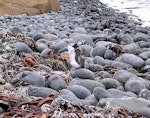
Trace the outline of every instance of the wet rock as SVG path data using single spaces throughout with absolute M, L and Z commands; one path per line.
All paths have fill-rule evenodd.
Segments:
M 150 90 L 146 89 L 142 89 L 139 94 L 138 96 L 148 100 L 150 99 Z
M 76 78 L 72 80 L 69 84 L 69 86 L 74 85 L 80 85 L 85 87 L 91 91 L 92 92 L 94 91 L 92 90 L 96 87 L 100 87 L 105 88 L 105 86 L 100 82 L 94 80 L 84 79 L 78 79 Z
M 119 70 L 115 72 L 113 78 L 124 84 L 126 83 L 129 78 L 130 80 L 130 76 L 131 77 L 135 76 L 133 77 L 137 76 L 132 73 L 125 70 Z
M 15 42 L 14 44 L 13 42 L 13 46 L 16 48 L 17 52 L 19 52 L 32 53 L 33 52 L 31 48 L 26 44 L 22 42 Z
M 88 45 L 81 45 L 83 55 L 86 57 L 90 57 L 90 51 L 94 48 L 92 46 Z
M 104 54 L 106 50 L 106 48 L 107 47 L 98 45 L 95 47 L 94 48 L 91 52 L 91 54 L 93 57 L 98 56 L 104 57 Z
M 118 98 L 131 97 L 137 97 L 137 95 L 131 92 L 127 92 L 116 89 L 112 88 L 113 89 L 109 89 L 106 91 L 110 93 L 112 98 Z
M 139 113 L 145 116 L 149 115 L 148 104 L 149 106 L 149 101 L 142 98 L 139 98 L 130 97 L 126 98 L 104 98 L 100 99 L 100 100 L 97 106 L 106 106 L 104 105 L 109 104 L 110 107 L 114 107 L 121 106 L 129 110 L 130 111 L 138 112 Z
M 70 72 L 72 77 L 75 78 L 88 79 L 94 79 L 95 77 L 94 73 L 93 72 L 89 70 L 84 68 L 79 68 L 81 69 L 77 69 L 73 70 Z
M 134 94 L 139 94 L 139 93 L 141 90 L 146 88 L 144 83 L 142 81 L 138 80 L 130 79 L 132 80 L 128 80 L 125 85 L 125 90 L 131 92 L 136 93 Z
M 52 88 L 53 89 L 58 91 L 59 90 L 65 89 L 67 86 L 67 85 L 61 76 L 60 76 L 56 74 L 55 74 L 50 77 L 48 79 L 47 83 L 48 87 Z
M 107 98 L 111 97 L 110 93 L 107 92 L 107 90 L 101 87 L 95 87 L 93 91 L 93 93 L 97 100 L 100 100 L 102 98 Z
M 132 65 L 135 69 L 139 69 L 139 68 L 143 67 L 144 63 L 144 60 L 141 58 L 133 54 L 131 54 L 127 53 L 122 55 L 116 59 L 115 60 L 115 61 L 119 61 Z
M 91 94 L 91 93 L 88 89 L 83 86 L 79 85 L 72 85 L 67 88 L 72 91 L 79 99 L 84 99 Z
M 92 106 L 97 106 L 95 105 L 99 102 L 98 101 L 94 95 L 95 94 L 93 94 L 89 95 L 89 96 L 85 98 L 84 103 L 85 104 Z
M 50 94 L 58 94 L 58 92 L 50 88 L 42 87 L 30 87 L 29 86 L 28 91 L 29 96 L 42 97 L 46 97 Z
M 115 88 L 119 88 L 121 85 L 118 81 L 112 78 L 105 78 L 100 81 L 104 84 L 104 85 L 106 89 Z

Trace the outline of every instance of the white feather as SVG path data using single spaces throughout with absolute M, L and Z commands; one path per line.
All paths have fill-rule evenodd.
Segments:
M 75 49 L 71 46 L 69 44 L 68 48 L 68 52 L 70 59 L 71 62 L 70 63 L 73 67 L 77 68 L 81 66 L 76 62 L 75 57 Z

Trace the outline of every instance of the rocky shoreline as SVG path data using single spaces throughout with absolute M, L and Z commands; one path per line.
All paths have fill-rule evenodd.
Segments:
M 102 118 L 112 117 L 121 118 L 131 117 L 134 118 L 150 118 L 150 27 L 142 27 L 140 22 L 129 19 L 128 14 L 122 13 L 117 13 L 114 9 L 110 8 L 96 0 L 59 0 L 61 5 L 62 11 L 32 16 L 23 15 L 17 16 L 10 16 L 8 15 L 0 16 L 0 53 L 0 81 L 1 85 L 0 90 L 0 117 L 4 118 L 15 117 L 19 117 L 30 118 L 28 117 L 53 118 L 57 117 L 64 118 L 68 117 L 95 118 L 95 117 Z M 78 46 L 81 68 L 72 69 L 67 47 L 69 45 L 81 43 Z M 81 62 L 82 57 L 84 61 Z

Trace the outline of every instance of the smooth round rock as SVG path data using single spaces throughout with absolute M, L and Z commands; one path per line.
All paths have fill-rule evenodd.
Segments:
M 42 70 L 44 70 L 48 72 L 51 72 L 52 70 L 53 69 L 48 66 L 43 64 L 39 64 L 39 68 Z
M 94 71 L 92 72 L 99 71 L 103 71 L 104 69 L 102 68 L 104 67 L 98 64 L 89 64 L 89 70 Z
M 86 57 L 90 57 L 90 51 L 94 48 L 92 46 L 88 45 L 81 45 L 83 55 Z
M 110 93 L 112 98 L 118 98 L 131 97 L 137 97 L 137 95 L 131 92 L 127 92 L 116 89 L 113 88 L 111 89 L 106 90 Z
M 140 54 L 138 55 L 145 59 L 149 59 L 150 57 L 150 51 L 145 51 L 147 52 L 143 52 Z
M 99 77 L 103 79 L 106 78 L 111 78 L 112 76 L 106 71 L 100 71 L 98 74 Z
M 98 101 L 94 95 L 95 94 L 93 94 L 89 95 L 89 96 L 85 98 L 84 103 L 84 104 L 92 106 L 97 106 L 95 105 L 99 102 Z
M 64 89 L 60 90 L 59 96 L 60 95 L 65 95 L 77 97 L 71 90 L 67 89 Z
M 122 62 L 112 61 L 111 66 L 115 67 L 120 69 L 127 70 L 131 68 L 133 68 L 132 65 Z
M 105 59 L 111 59 L 116 56 L 115 52 L 113 52 L 113 51 L 108 49 L 108 50 L 105 51 L 104 56 Z
M 105 107 L 105 105 L 109 105 L 109 107 L 115 107 L 122 106 L 124 108 L 129 110 L 130 111 L 138 112 L 139 113 L 145 116 L 148 116 L 145 114 L 149 114 L 149 112 L 148 112 L 149 110 L 144 110 L 146 109 L 150 109 L 148 108 L 149 102 L 149 100 L 146 100 L 142 98 L 128 97 L 126 98 L 104 98 L 100 99 L 98 104 L 96 105 L 100 107 L 102 106 Z
M 72 91 L 79 99 L 84 99 L 91 94 L 91 93 L 88 89 L 83 86 L 79 85 L 72 85 L 67 88 Z
M 104 84 L 104 85 L 106 89 L 115 88 L 119 88 L 121 86 L 119 82 L 116 80 L 112 78 L 105 78 L 100 81 Z
M 134 76 L 135 77 L 137 76 L 132 73 L 125 70 L 119 70 L 115 72 L 113 76 L 113 78 L 124 84 L 126 83 L 128 79 L 131 79 L 129 78 Z
M 38 32 L 34 34 L 32 38 L 36 41 L 43 38 L 44 37 L 43 33 L 39 32 Z
M 110 93 L 107 92 L 107 90 L 101 87 L 95 87 L 93 91 L 93 93 L 97 100 L 100 100 L 102 98 L 107 98 L 111 97 Z
M 126 53 L 122 55 L 116 59 L 114 60 L 119 61 L 132 65 L 135 69 L 139 69 L 143 67 L 144 65 L 144 60 L 141 58 L 133 54 Z
M 45 58 L 50 58 L 50 57 L 53 52 L 52 53 L 52 49 L 49 49 L 47 48 L 43 50 L 40 54 L 41 57 L 47 59 Z
M 150 100 L 150 90 L 146 89 L 142 89 L 139 94 L 138 96 L 148 100 Z
M 96 64 L 100 64 L 98 65 L 104 66 L 105 65 L 105 61 L 103 57 L 97 56 L 96 55 L 93 59 L 93 63 Z
M 133 40 L 136 42 L 145 41 L 149 41 L 149 37 L 150 38 L 147 34 L 143 33 L 136 33 L 136 35 L 134 35 Z
M 14 27 L 10 29 L 13 34 L 23 34 L 23 33 L 19 27 Z
M 22 42 L 15 42 L 14 44 L 13 42 L 13 46 L 16 48 L 17 52 L 19 52 L 32 53 L 33 52 L 31 48 L 26 44 Z
M 139 50 L 140 48 L 140 46 L 139 45 L 135 43 L 130 43 L 132 44 L 124 45 L 123 44 L 122 49 L 129 53 L 133 53 L 136 54 L 138 48 Z
M 150 59 L 148 59 L 145 61 L 145 65 L 150 65 Z
M 94 91 L 92 90 L 96 87 L 100 87 L 105 88 L 105 87 L 101 82 L 93 80 L 85 79 L 78 79 L 76 78 L 72 80 L 69 84 L 69 86 L 74 85 L 80 85 L 85 87 L 91 91 L 92 92 Z
M 89 70 L 84 68 L 79 68 L 81 69 L 77 69 L 73 70 L 70 72 L 72 77 L 75 78 L 88 79 L 94 79 L 95 77 L 94 73 L 93 72 Z
M 59 40 L 61 41 L 58 41 L 51 45 L 50 48 L 56 51 L 57 51 L 64 48 L 65 46 L 66 48 L 68 44 L 66 44 L 68 43 L 63 40 Z
M 106 47 L 104 46 L 97 45 L 96 48 L 95 46 L 93 50 L 91 50 L 91 54 L 93 57 L 98 56 L 104 57 L 104 54 L 106 50 Z
M 50 88 L 42 87 L 30 87 L 29 86 L 28 91 L 29 96 L 41 97 L 45 98 L 46 97 L 50 94 L 58 94 L 58 92 Z
M 125 90 L 131 92 L 136 93 L 134 94 L 139 94 L 139 93 L 141 90 L 146 88 L 144 83 L 142 81 L 138 80 L 130 79 L 132 80 L 128 80 L 125 85 Z
M 55 35 L 53 34 L 45 34 L 44 33 L 43 38 L 48 40 L 51 41 L 55 41 L 59 38 Z
M 46 86 L 45 85 L 45 77 L 36 72 L 23 72 L 22 74 L 22 78 L 20 78 L 26 82 L 26 83 L 39 86 L 40 87 Z
M 52 75 L 52 76 L 48 78 L 47 85 L 51 88 L 58 91 L 59 90 L 65 89 L 67 86 L 67 85 L 61 76 L 60 76 L 56 74 Z
M 38 52 L 42 52 L 43 50 L 48 49 L 48 47 L 46 43 L 36 42 L 35 45 L 35 47 Z
M 80 27 L 76 27 L 74 30 L 74 34 L 75 33 L 87 34 L 87 32 L 84 28 Z

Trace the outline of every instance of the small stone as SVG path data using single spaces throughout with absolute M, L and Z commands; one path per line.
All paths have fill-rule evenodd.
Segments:
M 81 69 L 77 69 L 73 70 L 70 72 L 72 77 L 75 78 L 88 79 L 94 79 L 95 77 L 94 73 L 93 72 L 89 70 L 84 68 L 79 68 Z
M 104 46 L 97 45 L 92 51 L 91 49 L 91 53 L 93 57 L 98 56 L 104 57 L 104 54 L 106 50 L 106 47 Z
M 142 89 L 139 94 L 138 96 L 148 100 L 150 100 L 150 90 L 146 89 Z
M 50 94 L 58 94 L 58 92 L 50 88 L 42 87 L 30 87 L 29 86 L 28 91 L 29 96 L 41 97 L 45 98 L 46 97 Z
M 89 64 L 89 70 L 94 71 L 92 72 L 99 71 L 103 71 L 104 70 L 102 66 L 97 64 Z
M 136 93 L 134 94 L 139 94 L 139 93 L 141 90 L 146 88 L 144 83 L 143 82 L 139 80 L 133 80 L 135 79 L 131 80 L 133 79 L 130 80 L 129 79 L 125 85 L 125 90 L 131 92 Z
M 119 88 L 121 85 L 118 81 L 112 78 L 105 78 L 100 81 L 104 84 L 104 85 L 106 89 L 115 88 Z
M 93 59 L 93 63 L 96 64 L 100 64 L 98 65 L 104 66 L 105 65 L 105 61 L 103 57 L 97 56 L 96 55 Z
M 99 102 L 98 101 L 94 95 L 95 94 L 93 94 L 89 95 L 89 96 L 85 98 L 84 103 L 84 104 L 92 106 L 97 106 L 95 105 Z
M 91 93 L 92 93 L 95 87 L 100 87 L 105 88 L 105 87 L 101 82 L 93 80 L 85 79 L 78 79 L 76 78 L 72 80 L 69 84 L 69 86 L 74 85 L 80 85 L 85 87 L 91 91 Z
M 88 89 L 83 86 L 79 85 L 72 85 L 67 88 L 72 91 L 79 99 L 84 99 L 91 94 L 91 93 Z
M 97 100 L 100 100 L 102 98 L 107 98 L 111 97 L 111 94 L 107 92 L 107 90 L 101 87 L 95 87 L 93 91 L 93 93 Z
M 67 86 L 67 85 L 61 76 L 60 76 L 56 74 L 52 75 L 52 76 L 48 78 L 47 85 L 51 88 L 58 91 L 59 90 L 65 89 Z

